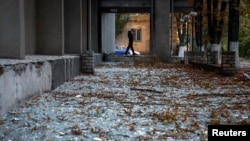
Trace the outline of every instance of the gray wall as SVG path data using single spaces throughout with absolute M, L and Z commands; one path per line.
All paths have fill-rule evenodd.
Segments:
M 87 5 L 88 7 L 87 0 L 82 0 L 82 13 L 81 17 L 82 25 L 82 30 L 81 28 L 82 32 L 82 39 L 81 46 L 83 50 L 81 51 L 83 52 L 87 50 L 87 46 L 88 44 L 87 45 L 88 41 L 87 43 L 88 36 L 87 38 L 88 32 L 87 34 L 88 29 L 87 31 L 88 27 L 87 29 L 88 21 L 88 15 L 87 17 L 88 13 L 88 10 Z
M 36 21 L 35 21 L 36 19 L 35 0 L 26 0 L 24 1 L 25 23 L 25 32 L 26 38 L 25 43 L 26 41 L 26 46 L 25 48 L 26 54 L 35 54 L 36 49 Z
M 102 53 L 114 53 L 115 51 L 115 14 L 113 13 L 103 13 L 102 15 L 102 19 L 101 23 L 102 27 L 102 33 L 101 31 L 102 37 Z
M 58 86 L 69 80 L 74 77 L 80 74 L 80 58 L 79 56 L 73 57 L 67 57 L 68 56 L 55 60 L 51 61 L 52 75 L 52 89 L 54 89 Z
M 99 47 L 98 46 L 99 39 L 98 38 L 98 33 L 99 35 L 98 30 L 98 4 L 97 0 L 91 0 L 91 13 L 92 11 L 91 16 L 91 41 L 92 39 L 91 46 L 92 50 L 96 53 L 100 53 L 101 51 Z
M 37 53 L 40 54 L 61 55 L 65 54 L 64 53 L 64 4 L 64 0 L 38 0 L 36 1 L 37 19 L 37 48 Z
M 55 88 L 65 82 L 80 74 L 80 56 L 65 56 L 60 57 L 53 57 L 43 56 L 35 57 L 30 60 L 26 59 L 24 60 L 16 60 L 1 62 L 0 67 L 0 116 L 4 114 L 13 108 L 24 102 L 28 99 L 35 95 L 41 94 L 45 91 L 48 91 Z
M 0 3 L 0 53 L 0 57 L 17 58 L 24 58 L 25 54 L 25 28 L 24 23 L 25 25 L 24 16 L 24 0 L 1 0 Z
M 26 63 L 8 64 L 5 66 L 3 66 L 3 72 L 0 76 L 0 116 L 4 114 L 14 107 L 24 102 L 24 100 L 34 95 L 37 95 L 42 93 L 51 89 L 51 66 L 47 61 L 45 62 L 38 62 Z
M 82 32 L 81 28 L 82 24 L 81 18 L 82 14 L 81 0 L 64 0 L 65 12 L 65 34 L 65 53 L 74 54 L 78 54 L 82 53 L 81 41 L 82 37 Z

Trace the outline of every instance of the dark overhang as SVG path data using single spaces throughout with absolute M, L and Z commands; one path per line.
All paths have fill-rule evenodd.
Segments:
M 151 7 L 153 4 L 155 0 L 99 0 L 99 9 L 101 12 L 112 13 L 150 13 L 151 11 Z M 181 12 L 188 12 L 192 11 L 193 7 L 192 4 L 189 3 L 188 0 L 170 0 L 170 12 L 178 13 Z
M 188 0 L 171 0 L 171 12 L 176 13 L 180 13 L 184 12 L 185 13 L 189 12 L 193 10 L 193 5 L 188 2 Z M 173 3 L 173 8 L 172 5 L 172 1 Z
M 102 11 L 100 12 L 107 13 L 150 13 L 151 8 L 143 7 L 145 8 L 137 7 L 102 7 L 98 9 Z
M 150 13 L 151 7 L 151 0 L 100 0 L 99 4 L 99 8 L 102 12 L 117 13 Z

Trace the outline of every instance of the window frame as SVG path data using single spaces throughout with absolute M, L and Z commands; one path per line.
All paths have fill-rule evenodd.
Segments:
M 142 40 L 142 29 L 140 28 L 131 28 L 131 31 L 133 35 L 133 38 L 134 42 L 141 42 Z

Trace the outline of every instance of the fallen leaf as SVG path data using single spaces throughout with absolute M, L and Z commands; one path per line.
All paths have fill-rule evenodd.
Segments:
M 82 135 L 82 131 L 79 129 L 73 129 L 71 130 L 72 134 L 77 135 Z

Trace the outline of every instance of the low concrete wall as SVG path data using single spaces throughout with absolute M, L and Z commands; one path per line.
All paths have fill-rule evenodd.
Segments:
M 108 54 L 104 54 L 104 57 L 103 58 L 104 62 L 139 62 L 150 63 L 160 60 L 160 59 L 155 56 L 147 55 L 122 55 Z
M 52 89 L 54 89 L 58 86 L 64 83 L 64 82 L 69 80 L 75 76 L 79 75 L 80 73 L 80 57 L 78 56 L 73 57 L 67 56 L 58 59 L 50 60 L 52 68 Z
M 47 91 L 55 88 L 64 82 L 80 74 L 80 56 L 58 56 L 60 57 L 52 56 L 29 56 L 22 60 L 0 59 L 0 115 L 2 115 L 9 111 L 12 108 L 16 107 L 16 106 L 32 96 L 41 94 L 45 91 Z
M 222 55 L 221 60 L 222 60 L 221 64 L 217 64 L 219 63 L 218 52 L 216 51 L 212 52 L 206 52 L 208 53 L 200 52 L 185 52 L 184 63 L 186 64 L 191 63 L 196 66 L 202 67 L 207 70 L 218 70 L 224 75 L 232 75 L 236 73 L 237 71 L 235 63 L 235 52 L 231 51 L 227 52 L 222 52 Z
M 94 66 L 98 65 L 102 63 L 103 63 L 104 59 L 103 58 L 103 54 L 99 53 L 94 53 Z
M 188 64 L 190 62 L 196 63 L 200 63 L 209 64 L 218 65 L 218 53 L 217 51 L 209 52 L 195 52 L 189 51 L 191 52 L 185 52 L 184 59 L 185 64 Z

